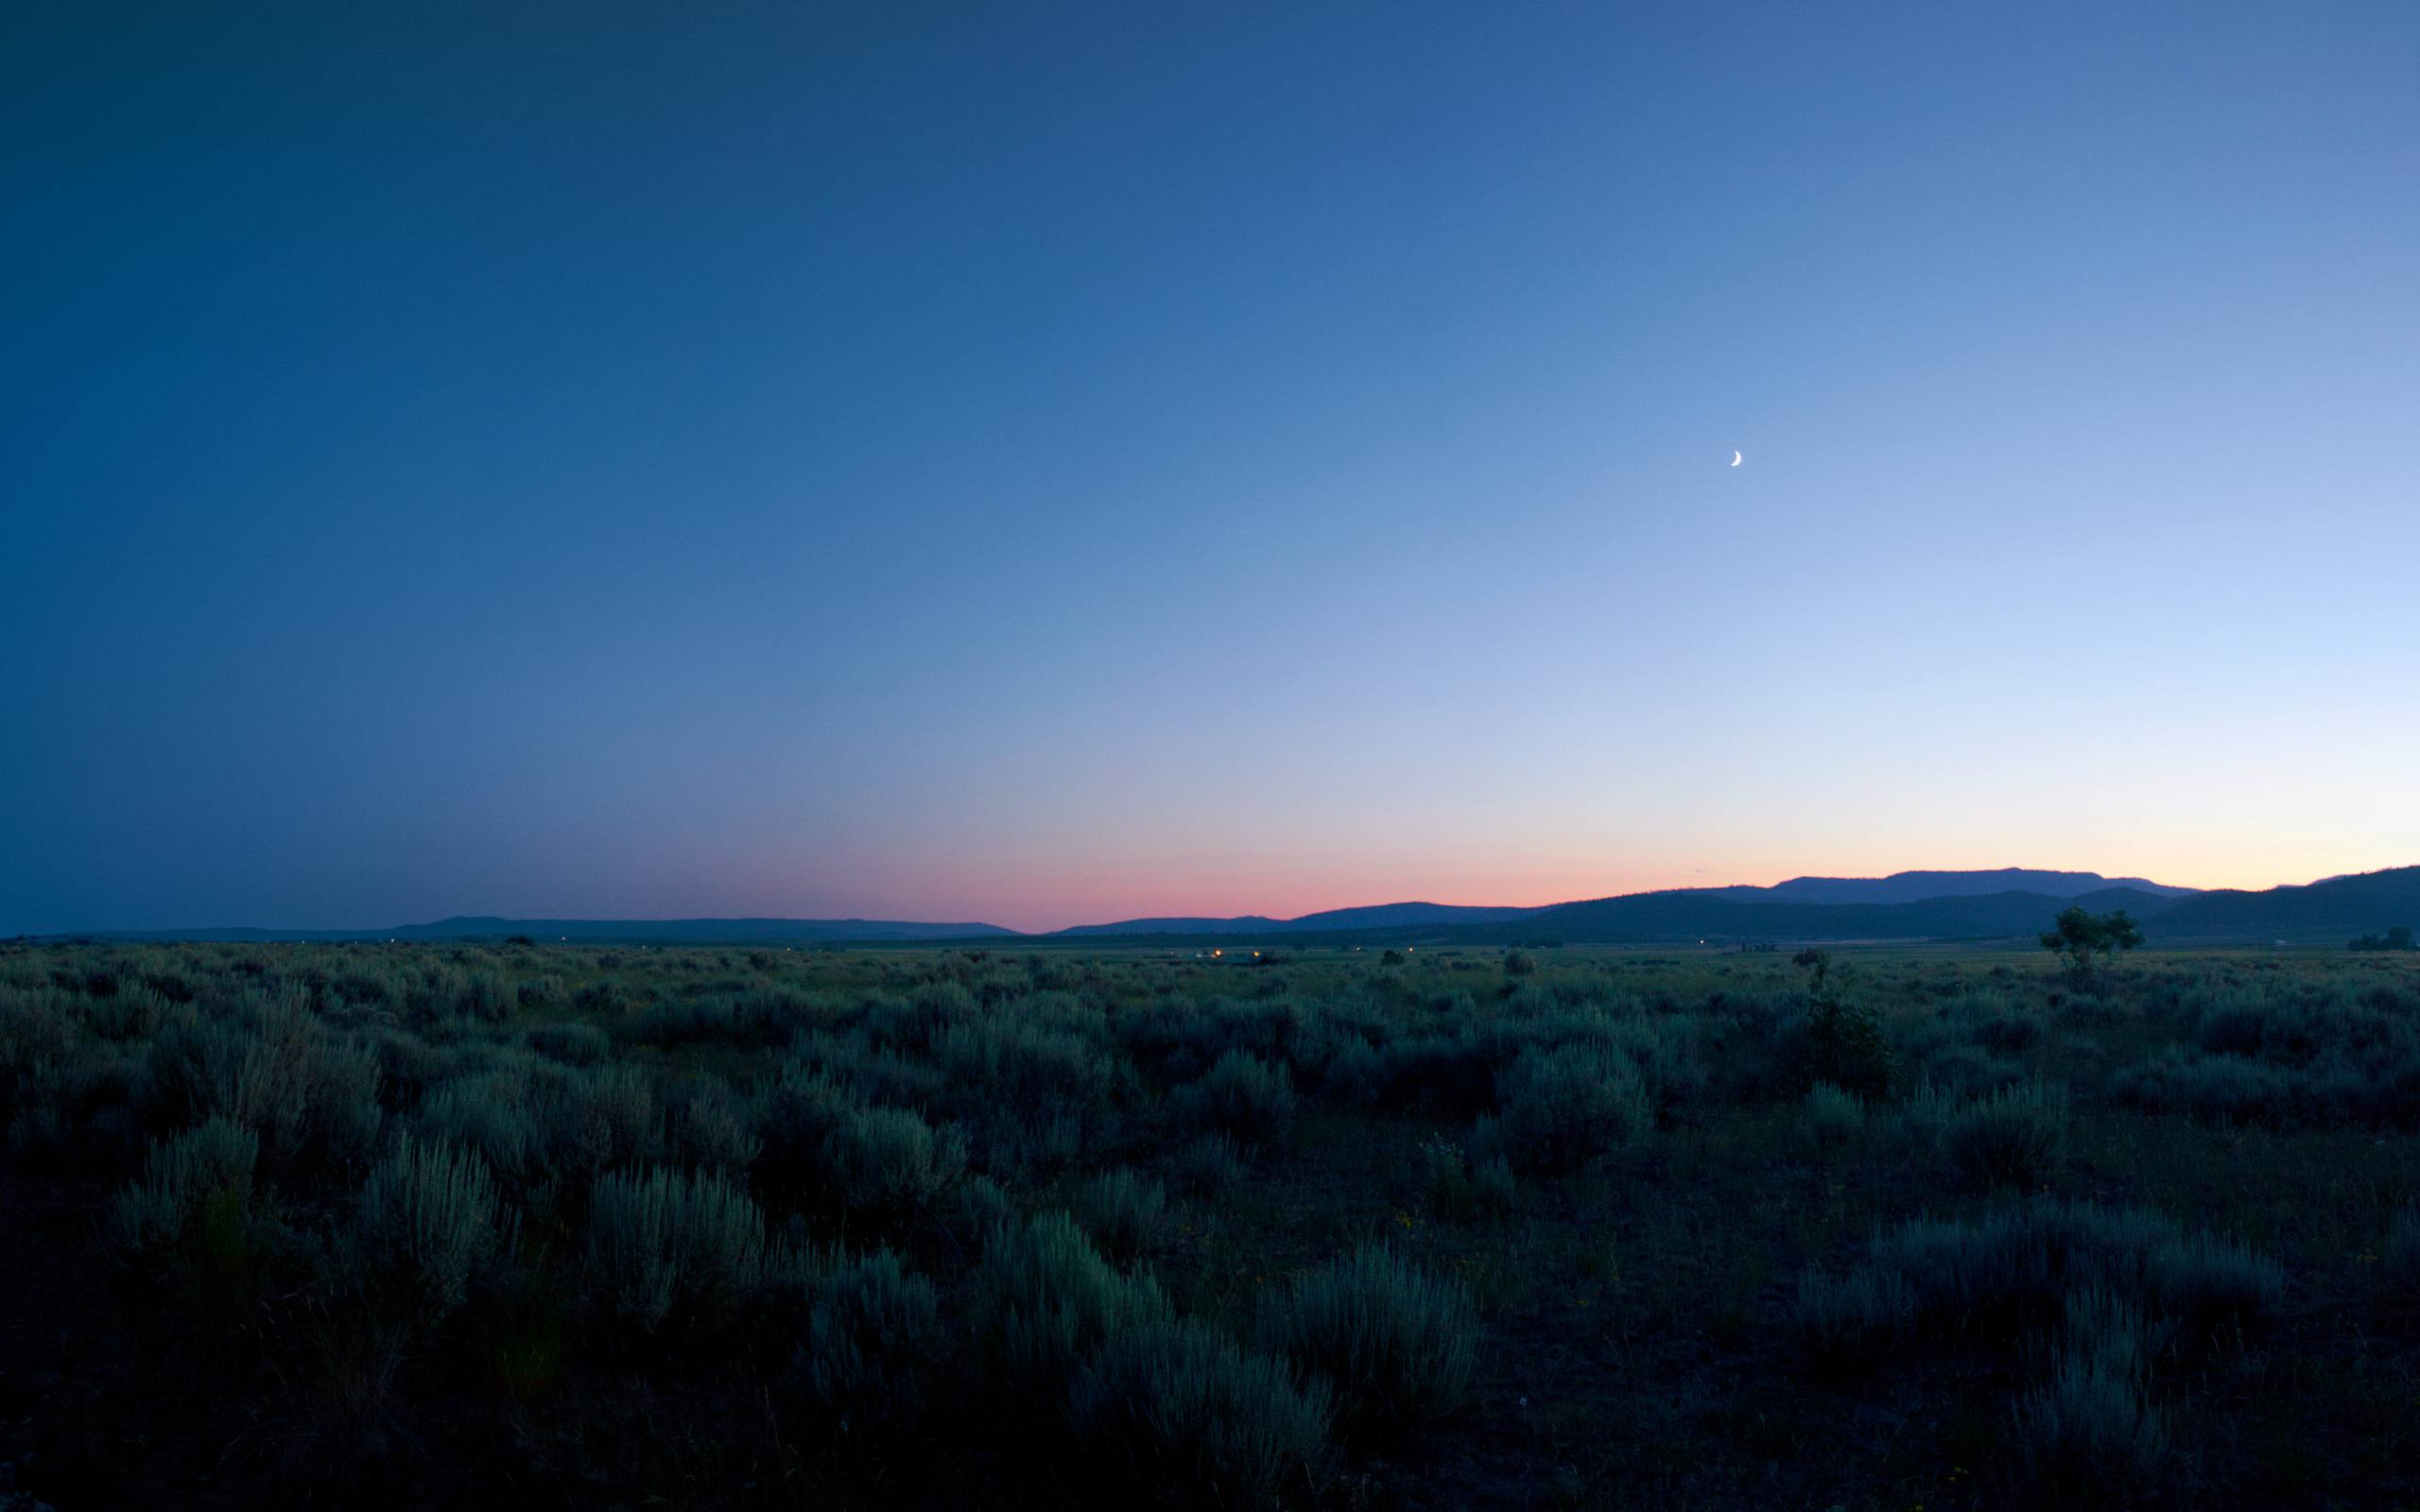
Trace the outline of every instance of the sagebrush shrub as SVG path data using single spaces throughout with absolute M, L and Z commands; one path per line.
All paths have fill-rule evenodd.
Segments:
M 1800 1278 L 1793 1320 L 1802 1345 L 1819 1365 L 1836 1367 L 1865 1363 L 1885 1355 L 1912 1334 L 1916 1313 L 1916 1296 L 1897 1271 L 1868 1266 L 1841 1275 L 1810 1269 Z
M 612 1173 L 598 1179 L 592 1190 L 586 1253 L 589 1279 L 616 1315 L 650 1334 L 683 1319 L 712 1319 L 724 1312 L 758 1283 L 767 1256 L 763 1214 L 744 1192 L 720 1177 L 657 1168 L 640 1174 Z
M 1051 1210 L 998 1233 L 988 1246 L 973 1283 L 972 1322 L 994 1388 L 1007 1409 L 1050 1427 L 1062 1426 L 1080 1372 L 1105 1340 L 1128 1328 L 1170 1315 L 1172 1310 L 1150 1276 L 1122 1273 L 1098 1252 L 1067 1211 Z
M 1556 1172 L 1577 1169 L 1647 1134 L 1653 1126 L 1653 1111 L 1641 1079 L 1629 1058 L 1600 1045 L 1568 1042 L 1549 1050 L 1529 1049 L 1498 1076 L 1499 1112 L 1491 1131 L 1495 1149 L 1519 1170 Z
M 748 1108 L 759 1152 L 753 1165 L 755 1177 L 767 1188 L 794 1199 L 821 1179 L 823 1143 L 863 1101 L 821 1071 L 794 1058 L 785 1062 L 769 1081 L 759 1087 Z
M 423 1132 L 477 1150 L 501 1180 L 519 1191 L 551 1179 L 585 1183 L 606 1170 L 661 1159 L 665 1152 L 664 1122 L 646 1071 L 631 1065 L 604 1065 L 579 1072 L 518 1051 L 485 1070 L 441 1084 L 422 1104 L 416 1119 Z
M 1214 1197 L 1239 1183 L 1247 1172 L 1247 1160 L 1241 1148 L 1231 1137 L 1221 1132 L 1199 1136 L 1180 1145 L 1170 1156 L 1170 1174 L 1184 1189 L 1201 1197 Z
M 2166 1452 L 2166 1435 L 2158 1414 L 2147 1398 L 2141 1320 L 2123 1300 L 2095 1290 L 2071 1297 L 2056 1349 L 2049 1379 L 2025 1394 L 2014 1409 L 2014 1428 L 2027 1467 L 2046 1493 L 2065 1498 L 2087 1499 L 2122 1490 L 2149 1474 Z
M 559 1022 L 533 1026 L 524 1032 L 523 1040 L 536 1053 L 575 1067 L 587 1067 L 605 1059 L 610 1053 L 612 1041 L 603 1030 L 594 1025 L 576 1022 Z
M 1493 1104 L 1498 1070 L 1487 1045 L 1468 1036 L 1429 1033 L 1408 1036 L 1391 1040 L 1384 1049 L 1381 1104 L 1388 1107 L 1430 1106 L 1443 1112 L 1466 1116 Z
M 2138 1381 L 2147 1377 L 2152 1354 L 2152 1325 L 2141 1307 L 2125 1296 L 2099 1283 L 2086 1283 L 2067 1292 L 2056 1333 L 2057 1347 L 2071 1358 L 2086 1358 L 2115 1374 Z
M 1314 1497 L 1329 1459 L 1329 1393 L 1322 1382 L 1298 1382 L 1281 1361 L 1247 1350 L 1198 1318 L 1154 1317 L 1111 1334 L 1085 1367 L 1072 1394 L 1068 1423 L 1091 1466 L 1115 1469 L 1128 1491 L 1165 1504 L 1230 1508 L 1271 1508 Z
M 2008 1088 L 1954 1112 L 1941 1131 L 1943 1147 L 1963 1182 L 1979 1190 L 2004 1187 L 2030 1189 L 2045 1185 L 2056 1175 L 2064 1160 L 2069 1114 L 2066 1090 L 2037 1082 Z
M 932 1048 L 951 1028 L 977 1022 L 982 1014 L 981 1005 L 964 985 L 952 981 L 924 983 L 914 989 L 903 1010 L 894 1014 L 892 1037 L 900 1043 L 923 1049 Z
M 793 1355 L 793 1366 L 811 1392 L 840 1418 L 843 1432 L 863 1435 L 892 1431 L 915 1417 L 922 1407 L 921 1377 L 939 1333 L 939 1294 L 930 1280 L 908 1271 L 898 1256 L 886 1249 L 838 1264 L 815 1283 L 806 1336 Z
M 584 1018 L 613 1020 L 620 1019 L 629 1009 L 629 998 L 620 984 L 611 981 L 601 981 L 583 985 L 573 994 L 573 1007 Z
M 146 986 L 134 984 L 110 996 L 88 1003 L 85 1012 L 86 1022 L 94 1034 L 102 1039 L 115 1041 L 146 1040 L 155 1032 L 170 1012 L 170 1001 Z
M 394 989 L 384 974 L 355 969 L 337 973 L 330 985 L 330 990 L 336 996 L 353 1004 L 378 1004 L 386 1002 L 393 995 Z
M 1466 1215 L 1472 1205 L 1472 1178 L 1464 1147 L 1440 1135 L 1424 1141 L 1420 1147 L 1428 1207 L 1443 1217 L 1457 1218 Z
M 1507 1215 L 1513 1211 L 1518 1203 L 1518 1182 L 1509 1163 L 1500 1155 L 1480 1160 L 1472 1172 L 1471 1194 L 1473 1206 L 1478 1211 L 1497 1216 Z
M 449 1006 L 454 1013 L 489 1022 L 500 1022 L 509 1018 L 519 996 L 496 972 L 484 971 L 463 972 Z
M 1427 1274 L 1382 1246 L 1369 1245 L 1262 1297 L 1256 1332 L 1261 1346 L 1333 1381 L 1348 1420 L 1361 1427 L 1407 1428 L 1442 1417 L 1461 1404 L 1477 1360 L 1478 1319 L 1467 1287 Z
M 756 1131 L 753 1109 L 742 1103 L 719 1078 L 707 1078 L 690 1090 L 671 1122 L 671 1141 L 677 1157 L 690 1167 L 737 1176 L 746 1173 L 762 1154 L 763 1144 Z
M 1251 1354 L 1198 1320 L 1179 1320 L 1149 1274 L 1128 1274 L 1108 1262 L 1065 1211 L 1049 1211 L 996 1233 L 973 1280 L 971 1322 L 994 1397 L 1014 1423 L 1045 1433 L 1083 1471 L 1112 1474 L 1125 1494 L 1147 1494 L 1164 1503 L 1236 1506 L 1272 1506 L 1288 1489 L 1307 1492 L 1325 1457 L 1325 1392 L 1298 1383 L 1280 1362 Z
M 1971 1044 L 1946 1045 L 1924 1057 L 1919 1069 L 1919 1078 L 1942 1091 L 1968 1098 L 1985 1097 L 2022 1080 L 2022 1070 L 2014 1063 Z
M 2291 1071 L 2232 1057 L 2186 1051 L 2171 1044 L 2155 1057 L 2131 1067 L 2118 1078 L 2111 1091 L 2118 1104 L 2157 1111 L 2176 1111 L 2205 1120 L 2282 1125 L 2295 1122 L 2296 1078 Z
M 82 1045 L 71 1002 L 44 987 L 0 992 L 0 1116 L 13 1116 L 25 1110 L 29 1101 L 35 1101 L 37 1088 L 56 1067 L 78 1057 Z
M 26 1166 L 58 1169 L 77 1167 L 114 1173 L 138 1160 L 153 1143 L 131 1105 L 143 1074 L 140 1053 L 97 1041 L 82 1040 L 56 1048 L 46 1045 L 33 1053 L 32 1063 L 18 1069 L 0 1062 L 0 1118 L 9 1118 L 9 1155 Z
M 545 1175 L 551 1128 L 527 1072 L 516 1068 L 496 1070 L 442 1083 L 431 1091 L 420 1105 L 415 1122 L 424 1138 L 477 1151 L 495 1174 L 517 1189 L 531 1184 Z
M 1150 1251 L 1157 1242 L 1165 1217 L 1167 1198 L 1161 1184 L 1122 1166 L 1088 1178 L 1076 1191 L 1075 1211 L 1085 1228 L 1110 1258 L 1127 1263 Z
M 1871 1264 L 1902 1277 L 1915 1296 L 1922 1323 L 1940 1333 L 1955 1333 L 1971 1328 L 2006 1333 L 2056 1317 L 2066 1287 L 2072 1282 L 2125 1280 L 2130 1290 L 2150 1249 L 2171 1231 L 2166 1222 L 2146 1211 L 2045 1203 L 1999 1208 L 1970 1221 L 1915 1218 L 1876 1238 Z
M 941 1033 L 934 1046 L 934 1057 L 948 1077 L 962 1108 L 976 1105 L 1005 1108 L 1028 1121 L 1042 1115 L 1080 1112 L 1104 1101 L 1115 1076 L 1111 1061 L 1096 1044 L 1068 1030 L 1049 1028 L 1024 1018 L 1002 1015 L 973 1022 L 955 1022 Z
M 380 1070 L 374 1054 L 366 1045 L 339 1038 L 320 1022 L 299 993 L 255 999 L 233 1014 L 206 1015 L 191 1007 L 177 1010 L 150 1043 L 139 1099 L 155 1127 L 175 1127 L 220 1116 L 259 1135 L 264 1157 L 276 1165 L 314 1157 L 346 1160 L 367 1150 L 379 1132 L 385 1113 L 377 1096 Z
M 510 1241 L 510 1214 L 482 1160 L 469 1151 L 441 1143 L 415 1143 L 406 1132 L 385 1160 L 373 1169 L 360 1197 L 355 1228 L 359 1263 L 372 1283 L 408 1294 L 417 1311 L 434 1320 L 463 1303 L 471 1277 Z
M 2185 1330 L 2188 1338 L 2198 1339 L 2224 1327 L 2249 1325 L 2274 1312 L 2284 1297 L 2284 1269 L 2273 1259 L 2208 1233 L 2169 1235 L 2149 1253 L 2143 1284 L 2148 1301 L 2164 1316 Z
M 784 1042 L 814 1019 L 814 1002 L 804 993 L 783 986 L 756 982 L 741 984 L 732 989 L 682 998 L 662 997 L 639 1010 L 633 1026 L 638 1037 L 646 1042 L 666 1047 L 719 1040 L 744 1047 L 760 1049 Z
M 923 1110 L 931 1107 L 948 1091 L 948 1076 L 921 1051 L 911 1058 L 893 1046 L 876 1044 L 862 1035 L 844 1036 L 819 1031 L 800 1036 L 791 1045 L 793 1058 L 810 1072 L 820 1072 L 838 1085 L 856 1102 L 886 1104 Z
M 1812 998 L 1806 1017 L 1805 1029 L 1811 1076 L 1869 1098 L 1888 1096 L 1896 1072 L 1898 1056 L 1877 1010 L 1869 1005 L 1850 1003 L 1824 990 Z
M 2006 1055 L 2019 1055 L 2038 1042 L 2041 1033 L 2040 1020 L 2031 1015 L 2012 1013 L 1988 1018 L 1976 1024 L 1973 1031 L 1976 1043 L 1992 1052 Z
M 937 1131 L 913 1110 L 880 1106 L 851 1111 L 824 1140 L 823 1154 L 827 1176 L 840 1203 L 854 1210 L 872 1210 L 899 1213 L 925 1207 L 942 1194 L 963 1171 L 966 1157 L 963 1140 L 954 1128 Z
M 248 1209 L 261 1147 L 256 1134 L 224 1118 L 215 1117 L 155 1144 L 146 1164 L 144 1177 L 117 1197 L 112 1212 L 122 1238 L 136 1253 L 155 1255 L 175 1249 L 189 1236 L 206 1203 L 215 1197 Z
M 547 1111 L 554 1127 L 548 1140 L 556 1162 L 570 1162 L 569 1174 L 582 1174 L 660 1158 L 664 1125 L 651 1079 L 643 1067 L 607 1063 L 552 1084 L 566 1094 L 551 1102 Z
M 1319 1082 L 1321 1094 L 1332 1102 L 1351 1106 L 1364 1105 L 1375 1100 L 1385 1089 L 1386 1077 L 1384 1057 L 1365 1040 L 1356 1034 L 1336 1049 L 1326 1061 Z
M 1856 1096 L 1827 1082 L 1818 1082 L 1808 1091 L 1804 1103 L 1804 1119 L 1809 1134 L 1819 1145 L 1835 1146 L 1847 1143 L 1863 1131 L 1866 1116 L 1864 1104 Z
M 1288 1069 L 1283 1061 L 1271 1065 L 1247 1051 L 1236 1050 L 1224 1053 L 1200 1081 L 1183 1090 L 1182 1095 L 1185 1114 L 1199 1126 L 1224 1133 L 1245 1146 L 1266 1146 L 1282 1141 L 1290 1128 L 1295 1109 L 1295 1096 Z
M 1652 1109 L 1685 1104 L 1704 1089 L 1709 1075 L 1703 1057 L 1701 1027 L 1697 1020 L 1685 1016 L 1669 1015 L 1650 1018 L 1637 1016 L 1600 1020 L 1591 1033 L 1603 1043 L 1626 1057 L 1637 1071 Z
M 2167 1217 L 2142 1210 L 2038 1199 L 1998 1208 L 1969 1221 L 1917 1219 L 1877 1237 L 1869 1263 L 1900 1275 L 1915 1295 L 1921 1322 L 1945 1332 L 2005 1332 L 2059 1318 L 2069 1292 L 2098 1289 L 2178 1323 L 2207 1324 L 2226 1319 L 2250 1325 L 2282 1295 L 2283 1274 L 2273 1262 L 2210 1234 L 2182 1234 Z
M 2111 1091 L 2120 1104 L 2161 1111 L 2180 1111 L 2204 1120 L 2281 1127 L 2355 1125 L 2406 1127 L 2420 1120 L 2420 1052 L 2347 1057 L 2334 1052 L 2305 1063 L 2288 1064 L 2169 1047 L 2122 1073 Z
M 467 1059 L 477 1053 L 457 1045 L 434 1045 L 408 1031 L 388 1026 L 376 1026 L 365 1031 L 362 1042 L 376 1063 L 379 1074 L 378 1089 L 381 1104 L 389 1113 L 408 1110 L 418 1107 L 434 1088 L 464 1071 Z
M 70 1160 L 77 1143 L 74 1122 L 67 1109 L 48 1099 L 21 1097 L 8 1126 L 8 1151 L 10 1159 L 28 1170 L 55 1168 Z
M 1017 1217 L 1017 1205 L 995 1180 L 984 1175 L 971 1175 L 959 1182 L 950 1194 L 948 1217 L 953 1231 L 977 1243 L 977 1247 Z

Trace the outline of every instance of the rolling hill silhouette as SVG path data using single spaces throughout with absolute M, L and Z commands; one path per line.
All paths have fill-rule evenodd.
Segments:
M 2204 892 L 2175 902 L 2144 927 L 2151 942 L 2258 942 L 2281 937 L 2295 942 L 2334 942 L 2397 924 L 2420 924 L 2420 865 L 2332 878 L 2305 885 L 2287 885 L 2257 891 L 2227 889 Z
M 83 937 L 213 940 L 500 939 L 513 935 L 603 943 L 841 943 L 1107 941 L 1183 945 L 1208 937 L 1285 943 L 1459 942 L 1481 945 L 1543 939 L 1569 943 L 2031 939 L 2067 906 L 2129 910 L 2152 944 L 2333 943 L 2398 924 L 2420 923 L 2420 866 L 2259 890 L 2193 890 L 2090 873 L 2010 868 L 1966 872 L 1910 871 L 1874 879 L 1801 877 L 1769 887 L 1740 886 L 1665 890 L 1523 908 L 1403 902 L 1329 910 L 1294 918 L 1144 918 L 1031 936 L 989 923 L 843 919 L 728 919 L 589 920 L 470 917 L 370 930 L 212 929 L 85 932 Z
M 1409 927 L 1456 923 L 1478 923 L 1520 917 L 1538 911 L 1534 908 L 1445 905 L 1415 902 L 1335 909 L 1284 919 L 1262 916 L 1155 918 L 1129 919 L 1103 925 L 1080 926 L 1054 932 L 1055 936 L 1232 934 L 1241 932 L 1270 934 Z
M 2141 919 L 2169 903 L 2157 894 L 2117 888 L 2059 897 L 2022 891 L 1935 898 L 1897 903 L 1812 903 L 1685 892 L 1643 894 L 1556 905 L 1512 921 L 1458 930 L 1455 936 L 1478 942 L 1508 942 L 1531 938 L 1576 943 L 1716 942 L 1741 939 L 1802 941 L 2001 938 L 2040 933 L 2065 906 L 2081 905 L 2097 912 L 2122 908 Z
M 1994 870 L 1954 871 L 1904 871 L 1877 879 L 1799 877 L 1759 890 L 1776 900 L 1812 903 L 1855 904 L 1912 903 L 1935 899 L 2023 892 L 2067 900 L 2112 889 L 2126 889 L 2164 897 L 2191 896 L 2197 889 L 2167 885 L 2137 878 L 2108 878 L 2093 872 L 2054 871 L 2010 868 Z

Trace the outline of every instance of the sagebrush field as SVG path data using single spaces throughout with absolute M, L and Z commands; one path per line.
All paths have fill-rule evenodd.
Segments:
M 0 1265 L 0 1458 L 18 1487 L 60 1505 L 1022 1506 L 1575 1507 L 2394 1506 L 2420 1497 L 2420 964 L 2397 954 L 2153 954 L 2079 973 L 2038 952 L 1650 953 L 1609 950 L 830 951 L 510 945 L 0 946 L 0 1120 L 9 1131 Z

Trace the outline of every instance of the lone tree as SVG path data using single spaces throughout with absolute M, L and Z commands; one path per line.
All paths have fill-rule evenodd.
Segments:
M 2098 917 L 2080 905 L 2067 908 L 2057 917 L 2054 929 L 2038 936 L 2042 945 L 2066 959 L 2071 975 L 2080 983 L 2089 983 L 2099 966 L 2106 963 L 2118 953 L 2138 947 L 2144 941 L 2140 930 L 2122 908 Z
M 1829 975 L 1830 959 L 1826 952 L 1810 948 L 1794 954 L 1791 963 L 1808 970 L 1808 1005 L 1804 1026 L 1810 1078 L 1867 1098 L 1879 1099 L 1889 1094 L 1897 1065 L 1896 1050 L 1884 1026 L 1879 1012 L 1869 1005 L 1848 1003 L 1840 995 Z

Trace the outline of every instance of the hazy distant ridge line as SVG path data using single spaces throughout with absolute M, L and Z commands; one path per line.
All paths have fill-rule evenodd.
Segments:
M 2153 942 L 2324 941 L 2420 921 L 2420 866 L 2263 889 L 2202 891 L 2092 873 L 2004 869 L 1965 872 L 1903 872 L 1877 879 L 1801 877 L 1770 887 L 1737 886 L 1662 890 L 1531 907 L 1497 907 L 1404 902 L 1329 910 L 1288 919 L 1262 916 L 1144 918 L 1033 935 L 988 923 L 861 919 L 721 919 L 590 920 L 458 916 L 427 923 L 362 930 L 285 930 L 248 927 L 149 931 L 86 931 L 46 937 L 219 941 L 495 940 L 514 936 L 598 943 L 995 943 L 1106 940 L 1179 943 L 1206 936 L 1307 944 L 1325 939 L 1434 941 L 1483 945 L 1532 940 L 1582 944 L 1761 940 L 2023 938 L 2046 927 L 2061 907 L 2128 908 Z
M 1685 943 L 1697 940 L 1976 939 L 2029 936 L 2068 904 L 2130 909 L 2153 942 L 2324 941 L 2420 921 L 2420 866 L 2262 889 L 2202 891 L 2090 873 L 2022 869 L 1903 872 L 1874 879 L 1800 877 L 1770 887 L 1736 886 L 1664 890 L 1531 907 L 1453 905 L 1413 902 L 1322 911 L 1298 917 L 1145 918 L 1033 935 L 985 922 L 792 919 L 573 919 L 465 916 L 381 929 L 300 930 L 251 927 L 81 931 L 48 936 L 138 940 L 307 941 L 499 939 L 513 936 L 598 943 L 994 943 L 1108 940 L 1177 944 L 1209 936 L 1307 944 L 1325 939 L 1434 941 L 1485 945 L 1534 939 L 1584 943 Z

